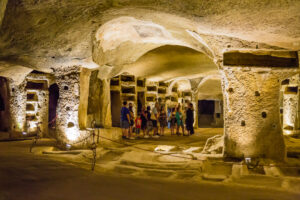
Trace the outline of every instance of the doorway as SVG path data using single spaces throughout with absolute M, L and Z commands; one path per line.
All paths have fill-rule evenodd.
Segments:
M 215 103 L 215 101 L 211 100 L 210 100 L 199 100 L 198 103 L 198 127 L 203 128 L 211 127 L 214 122 Z
M 121 105 L 120 92 L 118 91 L 111 91 L 111 109 L 112 125 L 114 127 L 120 127 L 120 117 Z
M 138 95 L 137 101 L 138 109 L 137 108 L 138 113 L 142 112 L 142 107 L 145 106 L 145 92 L 138 92 L 137 96 Z
M 9 102 L 9 92 L 8 83 L 6 78 L 0 77 L 0 131 L 8 132 L 9 130 L 10 123 Z
M 49 118 L 48 116 L 49 123 L 49 127 L 51 128 L 55 128 L 56 124 L 56 114 L 57 107 L 59 96 L 59 88 L 57 84 L 52 84 L 49 88 Z

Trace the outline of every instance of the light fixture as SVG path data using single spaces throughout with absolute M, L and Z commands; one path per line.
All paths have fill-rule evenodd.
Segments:
M 251 162 L 251 158 L 247 157 L 245 159 L 246 164 L 250 164 Z
M 70 144 L 66 144 L 66 149 L 69 150 L 70 150 L 71 146 Z
M 27 135 L 27 132 L 23 131 L 22 134 L 23 135 Z

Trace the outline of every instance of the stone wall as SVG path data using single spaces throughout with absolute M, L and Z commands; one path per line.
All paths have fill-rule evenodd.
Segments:
M 279 97 L 280 89 L 282 80 L 298 72 L 298 67 L 293 65 L 289 66 L 289 57 L 293 62 L 296 55 L 292 52 L 248 51 L 232 51 L 231 54 L 238 61 L 234 64 L 234 59 L 230 59 L 229 65 L 226 61 L 226 56 L 224 56 L 223 64 L 221 72 L 222 74 L 222 83 L 224 99 L 224 118 L 225 122 L 224 135 L 224 154 L 226 157 L 239 158 L 249 157 L 258 158 L 267 158 L 277 160 L 284 160 L 286 156 L 286 150 L 280 125 L 279 108 L 280 108 Z M 248 54 L 251 54 L 251 58 L 255 58 L 255 62 L 251 59 L 246 59 Z M 260 66 L 252 66 L 252 64 L 256 64 L 261 60 Z M 264 60 L 267 55 L 271 62 Z M 283 62 L 276 62 L 278 60 Z M 244 59 L 242 62 L 240 59 Z M 269 66 L 270 63 L 273 65 Z
M 61 142 L 66 143 L 70 143 L 74 142 L 78 140 L 85 135 L 81 135 L 79 129 L 78 113 L 80 97 L 79 91 L 80 89 L 80 66 L 70 66 L 72 67 L 60 68 L 55 71 L 56 82 L 59 88 L 59 98 L 57 108 L 57 115 L 56 128 L 57 132 L 56 138 Z
M 41 132 L 41 136 L 46 137 L 48 136 L 48 124 L 49 118 L 48 120 L 49 112 L 49 93 L 48 89 L 50 84 L 53 80 L 53 78 L 50 74 L 38 73 L 31 73 L 26 77 L 27 83 L 25 90 L 27 95 L 26 100 L 26 130 L 29 134 L 37 132 L 37 127 L 39 127 Z
M 282 123 L 283 133 L 285 135 L 289 135 L 293 134 L 296 128 L 296 123 L 298 111 L 299 91 L 298 87 L 299 85 L 299 75 L 297 75 L 285 80 L 289 81 L 288 82 L 288 83 L 289 84 L 283 85 L 283 119 Z M 281 83 L 285 83 L 284 81 Z
M 26 93 L 25 89 L 27 81 L 25 79 L 21 84 L 17 85 L 16 85 L 14 81 L 10 80 L 9 79 L 10 95 L 9 103 L 10 117 L 11 121 L 10 128 L 11 136 L 14 137 L 20 135 L 20 133 L 24 131 L 25 130 L 26 112 Z

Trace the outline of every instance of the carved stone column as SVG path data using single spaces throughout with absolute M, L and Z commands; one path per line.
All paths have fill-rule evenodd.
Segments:
M 222 81 L 224 101 L 224 115 L 225 125 L 224 132 L 225 136 L 224 141 L 224 157 L 241 158 L 247 157 L 258 158 L 268 158 L 276 160 L 284 160 L 286 153 L 283 137 L 280 126 L 279 111 L 279 101 L 280 83 L 283 78 L 290 76 L 298 71 L 298 58 L 296 52 L 280 51 L 268 51 L 250 50 L 246 51 L 233 51 L 224 53 L 222 72 Z

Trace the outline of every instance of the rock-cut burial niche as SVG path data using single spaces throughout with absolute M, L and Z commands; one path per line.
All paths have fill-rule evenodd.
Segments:
M 73 122 L 68 122 L 67 127 L 70 128 L 74 127 L 75 126 Z
M 298 86 L 294 87 L 286 87 L 284 93 L 285 94 L 295 94 L 295 96 L 298 92 Z
M 135 77 L 132 75 L 121 75 L 121 81 L 124 82 L 134 82 L 135 81 Z

